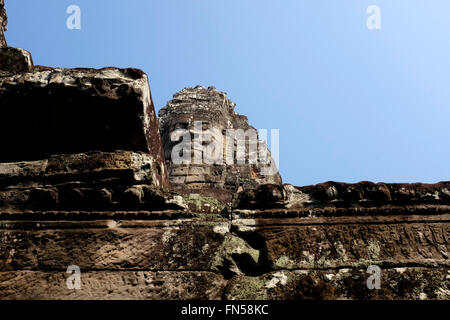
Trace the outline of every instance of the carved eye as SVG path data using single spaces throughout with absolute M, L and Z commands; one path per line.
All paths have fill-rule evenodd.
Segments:
M 208 130 L 210 127 L 210 123 L 208 122 L 203 122 L 202 125 L 202 130 Z

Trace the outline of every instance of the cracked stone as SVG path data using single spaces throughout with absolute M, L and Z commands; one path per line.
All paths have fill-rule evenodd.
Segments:
M 18 73 L 30 71 L 33 69 L 33 62 L 31 54 L 27 51 L 19 48 L 6 47 L 4 48 L 0 48 L 0 71 L 6 71 L 12 73 Z

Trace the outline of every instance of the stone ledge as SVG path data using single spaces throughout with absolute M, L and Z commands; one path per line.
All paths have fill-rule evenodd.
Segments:
M 0 0 L 0 48 L 8 46 L 7 45 L 6 40 L 4 34 L 5 29 L 6 31 L 6 26 L 8 22 L 8 17 L 7 19 L 6 11 L 4 7 L 4 0 Z
M 276 220 L 283 224 L 283 220 L 287 219 L 306 218 L 317 218 L 316 221 L 331 221 L 330 218 L 349 217 L 360 217 L 369 222 L 376 221 L 383 223 L 383 221 L 389 221 L 390 217 L 401 216 L 405 217 L 417 215 L 421 216 L 442 215 L 446 215 L 450 213 L 450 205 L 420 204 L 416 205 L 386 205 L 375 207 L 361 207 L 359 206 L 338 208 L 334 207 L 312 208 L 299 208 L 287 209 L 283 208 L 275 209 L 258 210 L 242 209 L 235 209 L 232 211 L 233 219 L 243 219 Z M 327 220 L 318 219 L 323 218 Z
M 0 135 L 10 137 L 2 140 L 0 146 L 2 150 L 0 162 L 12 162 L 45 159 L 57 154 L 90 152 L 97 150 L 107 152 L 122 150 L 149 153 L 160 166 L 161 185 L 167 185 L 167 176 L 157 121 L 152 99 L 147 75 L 138 69 L 105 68 L 101 69 L 70 69 L 38 67 L 30 71 L 18 74 L 8 73 L 0 73 Z
M 34 65 L 32 58 L 31 53 L 23 49 L 10 47 L 6 47 L 4 48 L 0 48 L 0 71 L 4 71 L 12 73 L 18 73 L 27 72 L 32 70 Z
M 305 208 L 312 209 L 321 208 L 327 210 L 336 207 L 336 211 L 341 210 L 354 211 L 360 209 L 382 207 L 388 210 L 390 206 L 401 206 L 405 207 L 421 205 L 450 205 L 450 182 L 443 182 L 432 184 L 415 183 L 411 184 L 403 183 L 375 183 L 366 181 L 354 184 L 335 182 L 328 182 L 312 186 L 297 187 L 287 184 L 282 186 L 270 184 L 261 185 L 256 188 L 234 194 L 233 205 L 234 210 L 253 210 L 258 211 L 280 209 L 292 210 Z
M 370 275 L 365 269 L 305 270 L 287 271 L 283 270 L 270 273 L 257 277 L 238 276 L 229 281 L 224 292 L 224 298 L 230 300 L 372 300 L 426 300 L 430 299 L 437 300 L 450 300 L 450 268 L 428 268 L 408 267 L 406 268 L 382 268 L 380 289 L 370 290 L 367 286 L 367 281 Z
M 381 266 L 394 266 L 398 267 L 412 265 L 429 267 L 442 265 L 449 266 L 450 246 L 450 214 L 442 216 L 431 216 L 427 217 L 417 216 L 403 216 L 386 218 L 387 223 L 382 223 L 362 217 L 328 218 L 311 218 L 301 219 L 273 220 L 246 219 L 233 221 L 232 230 L 248 241 L 257 241 L 265 253 L 266 264 L 273 270 L 282 269 L 314 269 L 358 267 L 374 264 Z
M 55 155 L 47 159 L 34 161 L 10 163 L 0 163 L 0 208 L 7 212 L 23 212 L 26 216 L 26 211 L 38 211 L 59 210 L 63 211 L 80 210 L 98 210 L 109 211 L 125 209 L 132 210 L 169 209 L 180 208 L 175 201 L 171 206 L 172 196 L 169 192 L 163 192 L 164 182 L 161 178 L 161 174 L 164 170 L 154 157 L 144 152 L 117 151 L 113 152 L 92 152 L 76 154 Z
M 0 300 L 93 300 L 126 300 L 130 299 L 135 300 L 149 299 L 154 300 L 194 300 L 219 300 L 226 283 L 219 275 L 210 272 L 196 271 L 179 272 L 149 271 L 94 271 L 86 272 L 82 269 L 80 290 L 69 290 L 66 283 L 68 276 L 65 271 L 59 272 L 31 271 L 0 272 Z

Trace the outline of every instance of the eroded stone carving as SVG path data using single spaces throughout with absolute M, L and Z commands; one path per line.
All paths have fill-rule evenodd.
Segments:
M 434 184 L 391 184 L 363 182 L 355 184 L 329 182 L 313 186 L 298 187 L 282 184 L 278 173 L 268 176 L 261 173 L 262 164 L 227 164 L 208 163 L 177 165 L 169 164 L 172 186 L 187 193 L 181 195 L 167 189 L 166 160 L 171 160 L 172 151 L 179 141 L 170 139 L 171 131 L 183 130 L 194 139 L 203 129 L 218 128 L 220 135 L 194 145 L 188 156 L 203 154 L 206 146 L 214 145 L 228 129 L 252 129 L 245 117 L 234 113 L 234 105 L 224 94 L 212 88 L 199 87 L 182 90 L 160 113 L 164 154 L 146 75 L 135 69 L 57 69 L 32 66 L 31 55 L 24 50 L 7 47 L 3 35 L 6 20 L 4 0 L 0 0 L 0 221 L 0 299 L 353 299 L 450 299 L 449 268 L 450 238 L 450 181 Z M 80 290 L 69 290 L 65 287 L 67 266 L 75 263 L 83 270 Z M 367 270 L 368 265 L 376 265 L 382 274 L 382 284 L 380 290 L 367 290 Z M 224 203 L 232 194 L 235 199 L 226 213 Z M 243 146 L 245 153 L 251 153 L 251 147 Z M 195 121 L 202 121 L 200 129 L 195 127 Z M 211 193 L 211 198 L 195 192 Z
M 268 162 L 264 163 L 264 159 L 257 158 L 256 162 L 252 164 L 249 160 L 254 152 L 251 148 L 249 143 L 243 145 L 245 149 L 245 164 L 239 164 L 238 159 L 235 155 L 239 147 L 239 141 L 236 134 L 237 129 L 253 134 L 256 138 L 252 143 L 257 144 L 259 139 L 256 129 L 249 125 L 247 118 L 234 112 L 235 104 L 227 98 L 226 94 L 218 91 L 213 87 L 206 88 L 201 86 L 193 88 L 187 88 L 175 94 L 172 100 L 159 112 L 161 133 L 165 156 L 168 167 L 171 186 L 177 190 L 188 191 L 196 190 L 201 192 L 213 194 L 223 199 L 230 198 L 230 195 L 240 189 L 250 189 L 262 184 L 271 183 L 281 185 L 281 177 L 276 169 L 269 174 L 264 174 L 263 169 L 276 166 L 268 151 Z M 174 163 L 173 150 L 183 140 L 173 140 L 172 134 L 178 130 L 187 131 L 192 141 L 189 158 L 191 162 L 187 164 Z M 220 148 L 213 163 L 208 163 L 205 159 L 205 148 L 214 144 L 216 149 Z M 266 145 L 262 143 L 258 147 L 258 152 L 263 148 L 267 150 Z M 208 138 L 202 132 L 214 132 Z M 198 136 L 203 134 L 203 141 L 198 142 Z M 230 131 L 232 134 L 231 139 L 227 140 L 227 135 Z M 232 162 L 227 161 L 231 156 Z M 199 163 L 196 159 L 204 160 Z
M 101 151 L 110 152 L 118 150 L 148 152 L 155 161 L 155 167 L 158 171 L 160 186 L 166 185 L 166 172 L 156 117 L 154 109 L 147 77 L 142 71 L 135 69 L 126 69 L 106 68 L 98 70 L 92 69 L 56 69 L 36 66 L 31 72 L 16 74 L 8 73 L 0 74 L 0 136 L 5 137 L 0 142 L 0 162 L 8 162 L 44 159 L 54 154 L 77 153 L 92 151 Z

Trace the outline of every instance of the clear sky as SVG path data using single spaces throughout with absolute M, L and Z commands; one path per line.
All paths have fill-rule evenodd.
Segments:
M 64 67 L 100 67 L 109 66 L 142 68 L 149 76 L 155 105 L 158 111 L 178 90 L 195 85 L 214 86 L 223 91 L 237 104 L 236 111 L 249 117 L 250 122 L 255 128 L 280 129 L 280 169 L 284 182 L 299 185 L 313 184 L 331 180 L 349 182 L 368 180 L 378 182 L 436 182 L 450 179 L 450 0 L 281 0 L 275 1 L 255 0 L 6 0 L 9 22 L 7 35 L 8 45 L 24 48 L 32 52 L 35 64 Z M 81 30 L 68 30 L 66 8 L 73 3 L 81 8 Z M 368 17 L 366 10 L 370 4 L 381 8 L 381 30 L 369 30 L 365 24 Z

